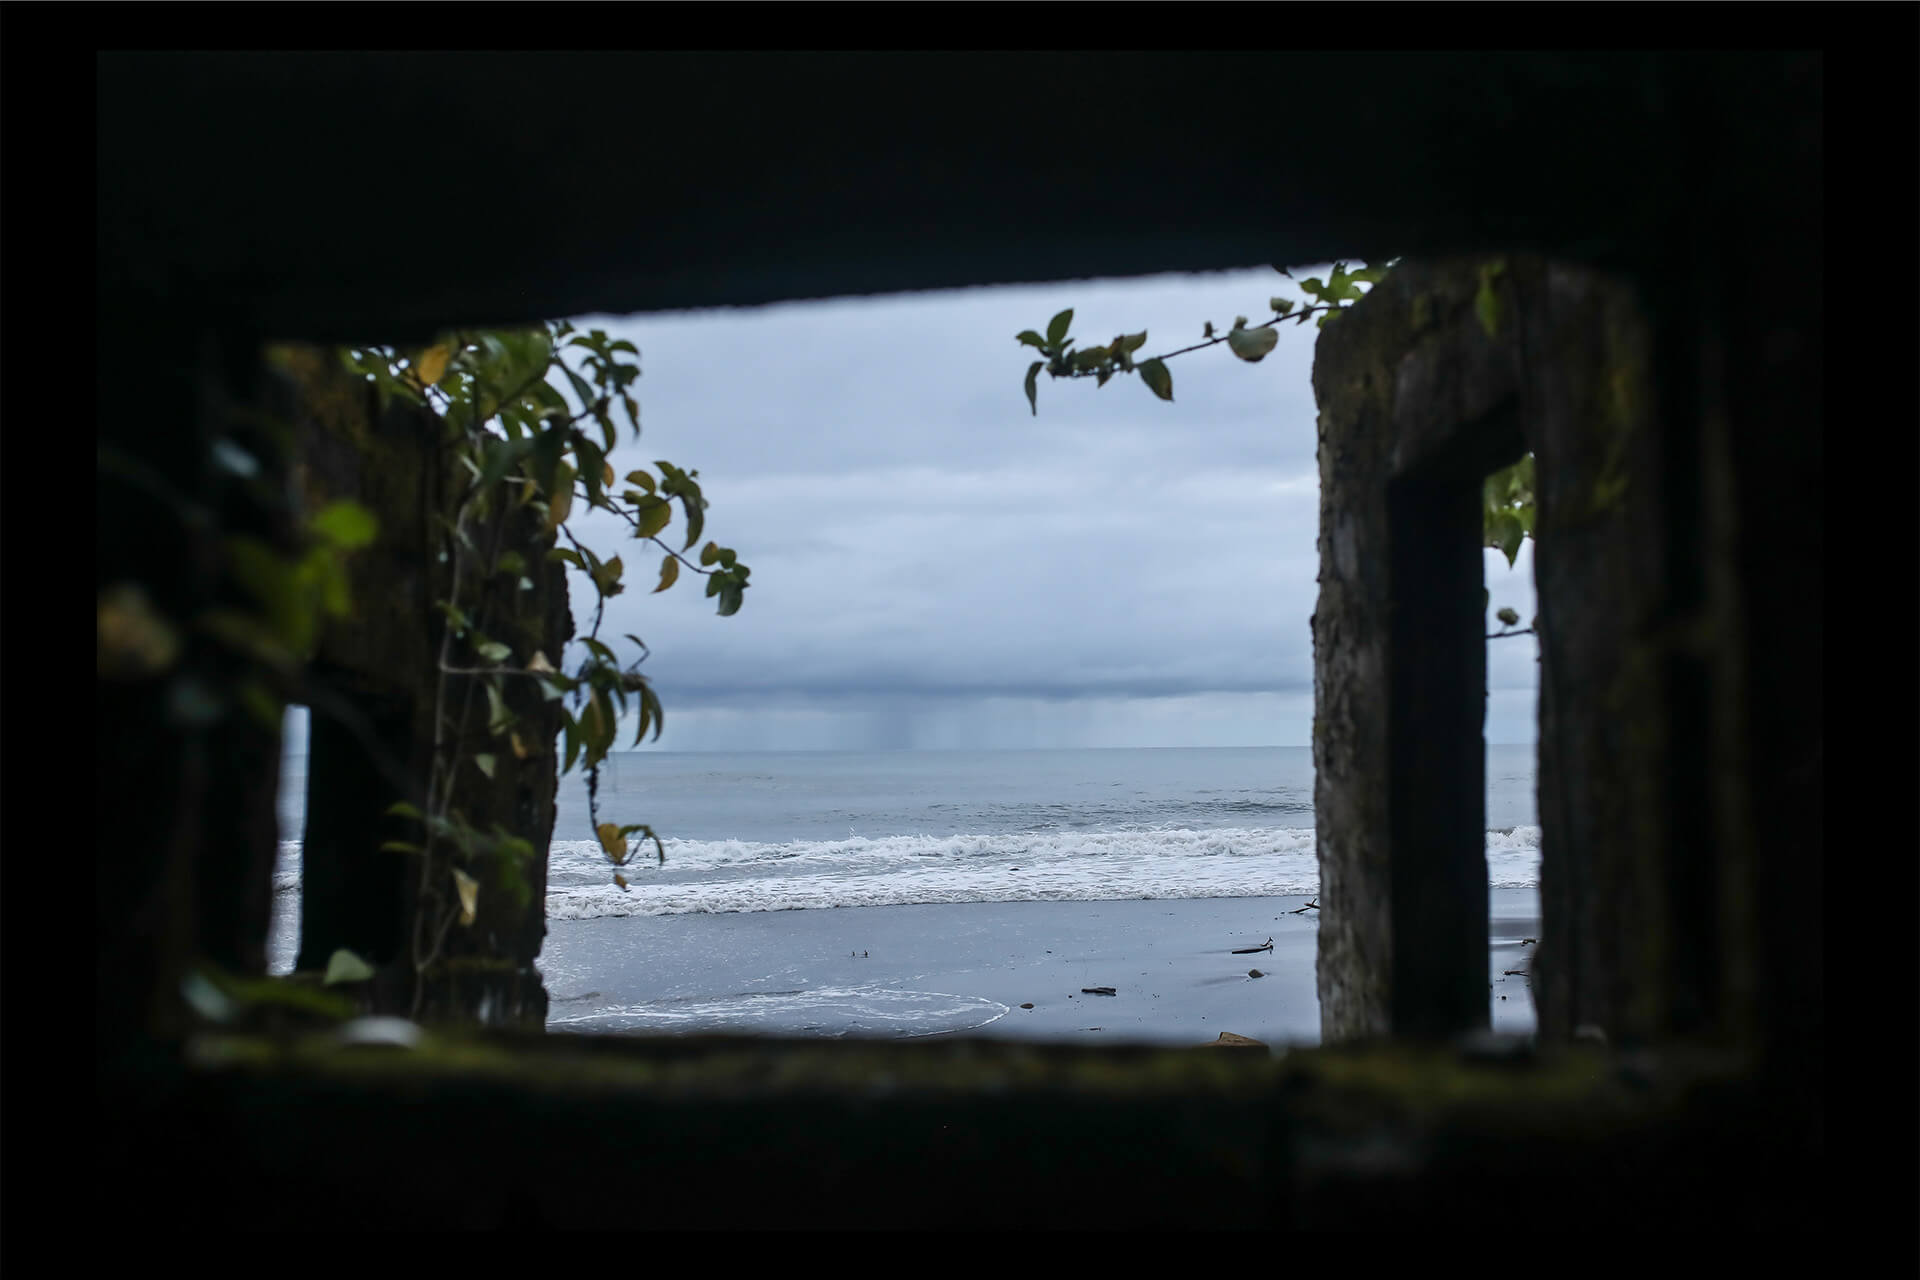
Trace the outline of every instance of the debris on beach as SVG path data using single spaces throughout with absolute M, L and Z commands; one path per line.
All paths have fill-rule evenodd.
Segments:
M 1267 1047 L 1266 1042 L 1229 1032 L 1222 1032 L 1217 1040 L 1204 1043 L 1197 1047 Z
M 1523 938 L 1520 945 L 1524 945 L 1537 944 L 1537 939 L 1529 937 L 1527 938 Z
M 1031 1002 L 1027 1002 L 1020 1005 L 1021 1009 L 1032 1009 L 1036 1006 Z
M 1293 910 L 1288 914 L 1300 914 L 1310 910 L 1320 910 L 1319 905 L 1316 899 L 1308 902 L 1300 908 Z
M 1232 954 L 1251 954 L 1266 951 L 1272 951 L 1273 941 L 1271 935 L 1266 942 L 1258 946 L 1233 950 Z
M 1115 996 L 1117 993 L 1115 988 L 1111 987 L 1091 987 L 1081 989 L 1083 994 L 1091 994 L 1107 996 Z
M 1262 970 L 1255 968 L 1248 971 L 1248 978 L 1259 978 L 1265 976 Z

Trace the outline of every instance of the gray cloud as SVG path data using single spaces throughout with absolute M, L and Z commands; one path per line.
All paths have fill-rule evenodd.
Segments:
M 587 319 L 641 347 L 643 439 L 619 445 L 616 469 L 662 458 L 697 469 L 711 502 L 706 536 L 736 548 L 754 572 L 742 613 L 720 620 L 695 581 L 649 596 L 658 563 L 603 516 L 579 522 L 583 541 L 625 554 L 629 592 L 610 602 L 602 636 L 638 633 L 653 650 L 647 666 L 669 710 L 664 748 L 1102 745 L 1298 744 L 1308 741 L 1318 496 L 1311 367 L 1314 326 L 1284 326 L 1276 352 L 1255 366 L 1213 349 L 1173 361 L 1175 402 L 1161 403 L 1130 377 L 1107 385 L 1041 381 L 1039 416 L 1031 415 L 1019 384 L 1028 360 L 1012 337 L 1072 305 L 1083 342 L 1147 328 L 1149 354 L 1198 341 L 1203 323 L 1265 318 L 1267 296 L 1292 290 L 1266 268 L 1217 275 L 1074 283 L 735 311 Z M 1535 671 L 1530 640 L 1490 646 L 1490 741 L 1531 740 Z M 1493 601 L 1533 614 L 1530 559 L 1513 572 L 1489 552 Z M 575 593 L 577 625 L 588 625 L 584 582 Z

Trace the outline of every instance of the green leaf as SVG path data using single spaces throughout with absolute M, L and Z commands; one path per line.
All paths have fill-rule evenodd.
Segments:
M 1475 301 L 1476 314 L 1483 329 L 1489 338 L 1497 337 L 1501 321 L 1501 307 L 1499 297 L 1493 286 L 1493 279 L 1498 273 L 1483 268 Z
M 489 442 L 484 462 L 477 480 L 478 486 L 483 489 L 490 487 L 499 481 L 523 458 L 532 452 L 535 441 L 530 437 L 522 437 L 514 440 Z
M 1173 398 L 1171 374 L 1162 360 L 1155 358 L 1142 363 L 1138 368 L 1139 374 L 1145 384 L 1160 399 L 1171 402 Z
M 593 690 L 589 695 L 580 717 L 580 730 L 586 744 L 586 763 L 591 766 L 603 758 L 612 742 L 616 725 L 612 709 L 604 692 Z
M 304 656 L 309 652 L 316 622 L 313 609 L 306 598 L 296 575 L 296 566 L 289 565 L 265 542 L 243 535 L 234 535 L 225 540 L 229 572 L 260 605 L 277 639 L 292 654 Z
M 1277 331 L 1269 326 L 1255 329 L 1236 328 L 1228 336 L 1228 344 L 1234 355 L 1247 362 L 1258 362 L 1274 349 L 1277 342 Z
M 620 582 L 623 566 L 620 558 L 616 556 L 597 566 L 591 576 L 601 595 L 611 597 L 620 593 L 622 589 Z
M 683 544 L 683 551 L 691 548 L 703 532 L 705 500 L 699 493 L 697 486 L 692 486 L 690 491 L 682 494 L 682 505 L 687 524 L 687 536 Z
M 1066 336 L 1070 327 L 1074 312 L 1071 308 L 1062 311 L 1054 316 L 1049 323 L 1047 331 L 1047 339 L 1050 344 L 1059 344 Z
M 284 713 L 284 703 L 258 681 L 249 680 L 240 685 L 241 702 L 263 729 L 276 735 L 281 731 Z
M 670 554 L 663 558 L 659 584 L 654 590 L 655 594 L 666 590 L 672 586 L 677 579 L 679 568 L 679 560 Z
M 730 580 L 721 587 L 719 594 L 718 616 L 730 616 L 738 612 L 741 606 L 744 584 L 734 580 Z
M 486 688 L 489 705 L 489 732 L 496 736 L 507 731 L 516 719 L 510 709 L 506 706 L 499 689 L 493 678 L 489 676 Z
M 579 406 L 582 411 L 590 409 L 597 399 L 594 389 L 588 382 L 572 369 L 562 365 L 562 370 L 579 400 Z
M 1495 516 L 1489 539 L 1489 544 L 1498 547 L 1506 557 L 1511 568 L 1516 560 L 1518 551 L 1524 539 L 1524 531 L 1518 516 L 1510 511 L 1504 511 Z
M 1270 300 L 1270 308 L 1283 317 L 1288 315 L 1295 305 L 1294 300 L 1274 296 Z
M 418 808 L 408 802 L 395 802 L 384 811 L 387 816 L 394 816 L 419 820 L 423 820 L 424 816 Z
M 699 558 L 701 566 L 711 566 L 719 557 L 719 549 L 715 543 L 710 541 L 702 548 Z
M 352 500 L 341 500 L 331 503 L 313 516 L 309 523 L 313 531 L 341 550 L 354 550 L 368 545 L 373 542 L 378 532 L 378 520 L 369 510 Z
M 1510 607 L 1503 607 L 1495 613 L 1497 618 L 1504 626 L 1516 626 L 1519 621 L 1519 616 L 1516 610 Z
M 484 775 L 490 779 L 494 778 L 497 761 L 496 755 L 489 753 L 476 753 L 472 758 L 475 765 Z
M 1128 352 L 1136 351 L 1144 345 L 1148 335 L 1146 330 L 1137 334 L 1125 336 L 1120 342 Z
M 1039 333 L 1032 330 L 1026 330 L 1017 335 L 1016 340 L 1020 343 L 1041 349 L 1045 348 L 1046 342 Z
M 655 496 L 635 505 L 636 537 L 645 538 L 655 536 L 664 529 L 671 520 L 672 510 L 671 503 L 667 498 Z
M 640 704 L 639 723 L 634 743 L 638 747 L 650 723 L 653 728 L 656 742 L 663 728 L 664 712 L 656 694 L 649 683 L 643 679 L 639 685 L 638 692 Z
M 374 968 L 351 950 L 341 948 L 335 950 L 330 957 L 322 984 L 328 986 L 344 983 L 365 981 L 375 976 Z
M 1025 393 L 1030 402 L 1032 415 L 1037 417 L 1037 377 L 1044 365 L 1044 361 L 1036 361 L 1031 364 L 1025 378 Z

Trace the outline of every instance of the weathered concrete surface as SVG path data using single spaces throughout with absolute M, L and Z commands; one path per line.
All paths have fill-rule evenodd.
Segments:
M 1432 1001 L 1430 969 L 1451 954 L 1432 917 L 1448 913 L 1462 931 L 1483 912 L 1484 869 L 1462 849 L 1438 853 L 1436 831 L 1467 829 L 1454 801 L 1480 802 L 1483 737 L 1409 694 L 1411 673 L 1484 620 L 1454 609 L 1468 585 L 1419 545 L 1419 527 L 1457 542 L 1478 537 L 1433 505 L 1409 527 L 1418 555 L 1409 560 L 1395 521 L 1423 477 L 1469 481 L 1526 448 L 1536 455 L 1543 932 L 1532 979 L 1543 1037 L 1562 1040 L 1586 1026 L 1627 1044 L 1706 1034 L 1748 1042 L 1755 1024 L 1760 969 L 1750 825 L 1731 798 L 1750 794 L 1739 714 L 1747 661 L 1727 534 L 1711 532 L 1736 497 L 1728 472 L 1674 444 L 1655 391 L 1655 340 L 1645 300 L 1624 283 L 1584 268 L 1523 256 L 1500 259 L 1498 328 L 1490 335 L 1473 305 L 1486 259 L 1404 264 L 1320 338 L 1314 384 L 1321 405 L 1322 575 L 1316 618 L 1316 809 L 1324 893 L 1320 961 L 1323 1031 L 1330 1041 L 1409 1030 L 1396 983 L 1418 982 Z M 1456 682 L 1485 678 L 1457 662 Z M 1479 961 L 1461 948 L 1461 980 Z
M 335 946 L 347 946 L 385 969 L 375 1007 L 412 1013 L 414 959 L 432 953 L 434 930 L 414 928 L 423 900 L 435 920 L 453 899 L 448 854 L 423 871 L 418 859 L 379 850 L 384 839 L 419 840 L 418 827 L 384 813 L 396 799 L 423 806 L 434 761 L 435 714 L 444 717 L 445 758 L 462 761 L 448 807 L 484 832 L 494 826 L 530 841 L 537 854 L 512 875 L 499 865 L 460 865 L 482 882 L 474 923 L 450 928 L 419 1000 L 421 1018 L 537 1028 L 545 1022 L 546 998 L 535 963 L 544 935 L 545 859 L 554 819 L 558 709 L 525 680 L 507 680 L 504 700 L 523 720 L 524 758 L 487 733 L 487 702 L 478 678 L 458 675 L 437 687 L 443 623 L 434 605 L 450 588 L 450 569 L 439 560 L 444 520 L 452 517 L 457 495 L 437 417 L 397 402 L 380 409 L 367 387 L 320 349 L 294 347 L 278 357 L 291 385 L 301 503 L 309 511 L 340 497 L 360 501 L 380 520 L 380 539 L 352 562 L 356 614 L 329 622 L 312 665 L 313 682 L 330 700 L 314 707 L 300 968 L 322 968 Z M 469 613 L 524 666 L 537 651 L 556 661 L 572 631 L 564 569 L 544 556 L 554 541 L 530 510 L 508 508 L 477 527 L 475 544 L 520 553 L 531 588 L 505 573 L 462 588 Z M 448 657 L 456 668 L 483 665 L 464 642 L 456 641 Z M 470 762 L 480 752 L 497 757 L 491 779 Z
M 190 1065 L 141 1080 L 140 1096 L 170 1099 L 113 1128 L 96 1157 L 98 1176 L 118 1179 L 189 1146 L 230 1152 L 232 1163 L 189 1187 L 170 1184 L 133 1199 L 126 1223 L 159 1226 L 211 1196 L 251 1227 L 299 1226 L 338 1206 L 358 1225 L 793 1228 L 893 1226 L 1108 1228 L 1175 1227 L 1437 1229 L 1496 1216 L 1540 1230 L 1610 1222 L 1619 1230 L 1801 1228 L 1821 1226 L 1820 1187 L 1795 1136 L 1770 1123 L 1738 1060 L 1687 1051 L 1620 1061 L 1594 1050 L 1487 1058 L 1400 1046 L 1269 1054 L 968 1041 L 864 1043 L 548 1036 L 535 1041 L 431 1036 L 417 1050 L 341 1048 L 324 1033 L 299 1041 L 212 1034 L 188 1046 Z M 365 1192 L 367 1169 L 406 1170 L 407 1196 Z M 645 1195 L 613 1194 L 642 1181 Z
M 1513 340 L 1490 337 L 1473 316 L 1479 264 L 1407 262 L 1323 332 L 1315 351 L 1314 386 L 1320 408 L 1321 592 L 1314 616 L 1316 827 L 1323 895 L 1318 967 L 1323 1035 L 1329 1042 L 1393 1034 L 1445 1035 L 1486 1027 L 1484 805 L 1484 621 L 1481 599 L 1479 488 L 1485 473 L 1521 455 L 1515 411 L 1520 353 Z

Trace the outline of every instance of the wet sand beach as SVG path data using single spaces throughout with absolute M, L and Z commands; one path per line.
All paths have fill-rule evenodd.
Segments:
M 1033 902 L 1029 901 L 626 917 L 552 922 L 540 964 L 551 996 L 550 1031 L 671 1035 L 718 1031 L 811 1037 L 977 1036 L 1201 1045 L 1227 1031 L 1274 1045 L 1318 1043 L 1319 1022 L 1314 969 L 1318 912 L 1299 912 L 1307 897 Z M 1495 1030 L 1531 1032 L 1534 1013 L 1525 978 L 1506 974 L 1529 963 L 1539 928 L 1536 890 L 1503 888 L 1490 894 L 1489 982 Z M 1272 939 L 1272 951 L 1233 954 Z

